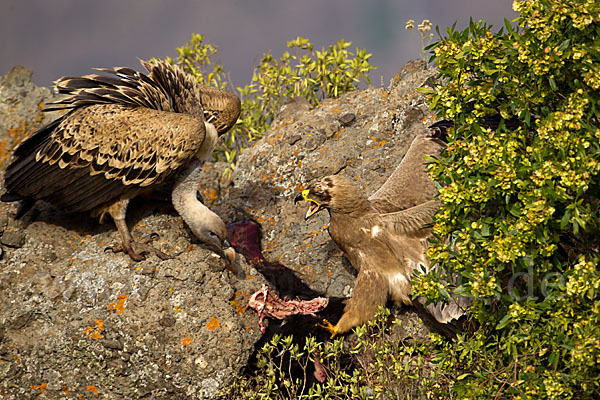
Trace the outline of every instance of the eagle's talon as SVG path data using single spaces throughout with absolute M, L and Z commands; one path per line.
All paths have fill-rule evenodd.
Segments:
M 338 328 L 330 323 L 327 319 L 323 319 L 323 324 L 318 323 L 316 325 L 326 330 L 331 333 L 331 337 L 329 338 L 333 339 L 339 332 L 338 333 Z

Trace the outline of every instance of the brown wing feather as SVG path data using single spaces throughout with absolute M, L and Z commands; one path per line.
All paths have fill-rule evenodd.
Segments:
M 205 127 L 203 121 L 188 115 L 158 111 L 140 107 L 135 108 L 116 104 L 102 104 L 76 109 L 56 126 L 51 133 L 31 146 L 29 153 L 8 168 L 5 181 L 8 192 L 17 193 L 24 198 L 44 199 L 69 211 L 83 211 L 88 210 L 117 197 L 127 190 L 135 190 L 161 183 L 180 167 L 189 161 L 199 149 L 205 137 Z
M 406 209 L 417 205 L 434 198 L 437 193 L 436 187 L 427 173 L 425 156 L 437 156 L 444 149 L 445 145 L 442 141 L 435 137 L 432 131 L 428 130 L 415 137 L 403 159 L 393 173 L 379 189 L 369 197 L 370 204 L 381 213 L 388 213 Z
M 398 211 L 393 213 L 389 213 L 376 215 L 372 226 L 378 225 L 397 234 L 406 235 L 420 235 L 420 231 L 424 234 L 428 234 L 424 228 L 432 222 L 432 217 L 440 207 L 441 203 L 437 200 L 430 200 L 423 203 L 405 210 Z

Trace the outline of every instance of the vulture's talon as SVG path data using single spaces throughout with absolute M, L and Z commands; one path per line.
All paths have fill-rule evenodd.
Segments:
M 122 244 L 111 246 L 105 248 L 105 252 L 110 250 L 114 253 L 124 252 L 128 254 L 134 261 L 141 261 L 145 260 L 148 255 L 153 254 L 162 260 L 172 259 L 172 257 L 153 247 L 148 245 L 145 241 L 135 242 L 137 241 L 131 241 L 127 247 Z

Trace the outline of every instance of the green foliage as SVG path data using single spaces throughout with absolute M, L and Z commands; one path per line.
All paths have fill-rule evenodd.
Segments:
M 264 55 L 254 73 L 250 84 L 237 89 L 242 99 L 242 110 L 239 120 L 227 136 L 223 144 L 215 150 L 215 158 L 220 161 L 227 161 L 230 166 L 230 172 L 234 168 L 237 155 L 252 141 L 260 139 L 267 130 L 285 100 L 298 96 L 305 97 L 313 106 L 317 106 L 323 98 L 336 97 L 343 93 L 356 89 L 361 80 L 365 83 L 370 84 L 368 72 L 376 67 L 370 65 L 368 61 L 371 56 L 364 49 L 353 52 L 347 50 L 352 43 L 340 40 L 335 44 L 316 52 L 308 39 L 299 37 L 295 40 L 288 42 L 287 46 L 292 52 L 286 51 L 278 60 L 270 52 Z M 211 85 L 225 89 L 228 81 L 221 64 L 211 62 L 211 58 L 218 51 L 215 46 L 203 43 L 204 35 L 193 34 L 192 39 L 184 46 L 177 49 L 178 55 L 176 59 L 166 58 L 170 62 L 182 66 L 185 71 L 193 75 L 202 84 Z
M 336 97 L 343 93 L 356 89 L 360 81 L 370 84 L 368 72 L 376 67 L 370 65 L 368 61 L 371 56 L 363 49 L 352 53 L 348 49 L 352 43 L 340 40 L 335 44 L 316 52 L 308 39 L 299 37 L 286 45 L 292 52 L 286 51 L 278 60 L 270 52 L 264 55 L 254 73 L 250 84 L 238 89 L 242 100 L 242 113 L 232 135 L 237 138 L 239 152 L 250 141 L 260 139 L 267 130 L 284 102 L 297 96 L 305 97 L 313 106 L 317 106 L 323 98 Z
M 440 372 L 432 353 L 435 346 L 449 346 L 437 335 L 433 333 L 431 342 L 400 341 L 392 338 L 393 327 L 388 323 L 390 311 L 381 307 L 374 319 L 367 324 L 354 330 L 357 335 L 355 344 L 348 346 L 341 337 L 331 342 L 318 342 L 312 337 L 306 338 L 302 347 L 293 341 L 291 336 L 283 338 L 276 335 L 258 351 L 257 368 L 255 376 L 240 378 L 221 395 L 226 398 L 237 399 L 378 399 L 390 398 L 411 399 L 436 399 L 443 395 L 447 397 L 451 381 L 449 376 Z M 309 384 L 314 365 L 319 366 L 325 378 L 322 383 Z M 397 319 L 391 324 L 401 324 Z M 351 356 L 354 362 L 347 363 Z
M 432 46 L 440 73 L 437 87 L 431 91 L 430 104 L 439 116 L 455 121 L 447 152 L 429 167 L 431 175 L 440 185 L 440 199 L 443 205 L 435 220 L 434 232 L 439 239 L 429 253 L 431 259 L 463 279 L 454 289 L 455 293 L 473 296 L 472 316 L 480 326 L 471 336 L 463 338 L 442 357 L 447 368 L 468 367 L 454 388 L 460 398 L 596 398 L 600 396 L 600 276 L 599 266 L 600 231 L 600 2 L 588 0 L 514 1 L 513 8 L 520 13 L 519 27 L 506 26 L 495 34 L 483 22 L 472 23 L 464 32 L 449 28 L 446 36 Z M 413 292 L 435 299 L 447 297 L 447 293 L 439 290 L 440 276 L 425 273 L 414 280 Z M 485 129 L 482 118 L 499 113 L 503 120 L 496 131 Z
M 186 73 L 193 75 L 200 84 L 213 86 L 225 90 L 228 82 L 222 64 L 211 62 L 211 57 L 215 55 L 218 51 L 217 47 L 208 43 L 204 43 L 204 35 L 192 33 L 192 39 L 183 46 L 176 49 L 178 54 L 176 60 L 169 57 L 165 58 L 167 62 L 180 66 Z
M 432 24 L 429 20 L 425 19 L 422 23 L 417 26 L 419 32 L 419 36 L 421 41 L 422 53 L 422 57 L 423 61 L 426 61 L 427 53 L 426 49 L 433 37 L 433 33 L 429 33 Z M 408 30 L 413 30 L 415 21 L 411 19 L 406 22 L 405 29 Z

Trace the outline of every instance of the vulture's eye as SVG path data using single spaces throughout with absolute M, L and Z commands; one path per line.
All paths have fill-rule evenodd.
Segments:
M 216 238 L 218 236 L 213 232 L 211 231 L 207 234 L 212 238 Z

